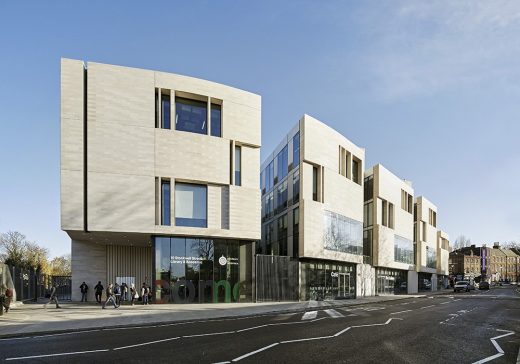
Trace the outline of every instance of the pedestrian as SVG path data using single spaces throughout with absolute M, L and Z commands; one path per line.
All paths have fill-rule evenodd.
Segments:
M 102 308 L 103 309 L 105 309 L 106 304 L 110 302 L 112 302 L 114 306 L 114 308 L 118 308 L 118 305 L 117 307 L 116 302 L 114 297 L 113 286 L 111 282 L 106 289 L 106 294 L 107 298 L 105 302 L 103 303 Z
M 121 286 L 122 295 L 122 299 L 123 301 L 127 301 L 128 286 L 127 285 L 124 281 Z
M 10 304 L 12 300 L 13 296 L 13 291 L 11 288 L 7 287 L 5 291 L 5 298 L 4 305 L 6 314 L 8 312 L 10 308 Z
M 10 307 L 10 303 L 12 299 L 13 293 L 12 289 L 9 288 L 3 284 L 0 287 L 0 310 L 5 310 L 6 314 L 8 312 Z
M 57 309 L 62 307 L 59 304 L 58 298 L 57 297 L 56 286 L 54 283 L 51 288 L 49 302 L 47 302 L 44 306 L 46 309 L 48 305 L 49 304 L 54 301 Z
M 149 292 L 149 287 L 145 284 L 147 283 L 143 283 L 141 289 L 142 305 L 148 305 L 148 301 L 150 290 Z
M 83 283 L 79 286 L 82 296 L 81 302 L 87 302 L 87 296 L 88 286 L 83 280 Z
M 102 293 L 104 289 L 103 284 L 102 286 L 101 281 L 98 281 L 98 284 L 94 287 L 95 291 L 95 296 L 97 303 L 101 303 Z
M 120 306 L 121 300 L 121 289 L 120 285 L 116 282 L 114 286 L 113 291 L 115 297 L 115 301 L 117 306 Z
M 139 297 L 139 295 L 135 287 L 134 283 L 132 283 L 130 289 L 131 301 L 131 305 L 133 306 L 135 302 Z

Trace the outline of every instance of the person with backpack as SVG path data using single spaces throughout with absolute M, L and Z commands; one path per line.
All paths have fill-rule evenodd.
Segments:
M 101 303 L 102 295 L 102 293 L 104 289 L 103 284 L 102 286 L 101 281 L 98 281 L 98 284 L 94 287 L 95 291 L 95 296 L 97 303 Z
M 115 298 L 115 302 L 117 306 L 120 306 L 121 302 L 121 289 L 120 285 L 116 282 L 114 286 L 113 291 Z
M 79 286 L 82 296 L 81 302 L 87 302 L 87 297 L 88 285 L 84 282 Z
M 107 288 L 106 291 L 107 300 L 103 303 L 102 308 L 103 309 L 105 309 L 106 304 L 110 302 L 112 302 L 114 306 L 115 309 L 119 307 L 116 304 L 115 297 L 114 299 L 113 285 L 110 283 Z

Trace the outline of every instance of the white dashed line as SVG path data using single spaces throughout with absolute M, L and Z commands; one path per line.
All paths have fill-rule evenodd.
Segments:
M 234 362 L 236 362 L 248 357 L 255 354 L 273 347 L 279 345 L 279 343 L 275 343 L 273 344 L 272 344 L 257 350 L 243 355 L 239 357 L 232 360 Z
M 108 349 L 102 349 L 100 350 L 83 351 L 77 352 L 60 353 L 52 354 L 41 355 L 29 356 L 21 357 L 7 358 L 4 360 L 9 361 L 19 360 L 30 359 L 41 358 L 59 356 L 75 355 L 100 352 L 106 352 L 110 350 Z
M 440 303 L 442 305 L 450 303 L 450 301 L 448 301 Z
M 163 342 L 171 341 L 176 340 L 181 338 L 179 337 L 173 337 L 175 338 L 171 338 L 153 341 L 137 344 L 120 347 L 115 348 L 112 350 L 120 350 L 130 348 L 143 346 L 150 345 Z
M 412 310 L 406 310 L 402 311 L 394 312 L 390 313 L 390 315 L 398 314 L 408 312 L 414 311 Z
M 427 305 L 429 306 L 424 306 L 419 309 L 424 309 L 432 307 L 435 307 L 435 305 Z

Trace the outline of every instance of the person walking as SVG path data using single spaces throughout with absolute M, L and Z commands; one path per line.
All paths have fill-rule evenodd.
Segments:
M 126 283 L 124 281 L 121 285 L 122 299 L 123 301 L 127 301 L 128 287 Z
M 0 306 L 0 310 L 5 310 L 6 314 L 8 312 L 10 308 L 10 304 L 12 299 L 13 293 L 12 289 L 9 288 L 3 284 L 0 287 L 0 301 L 1 305 Z M 3 313 L 1 312 L 0 312 L 1 315 Z
M 118 308 L 118 306 L 116 304 L 115 297 L 114 299 L 113 285 L 110 283 L 107 288 L 106 291 L 107 300 L 103 303 L 102 308 L 103 309 L 105 309 L 107 303 L 112 302 L 114 306 L 114 308 Z
M 101 281 L 98 281 L 97 285 L 94 287 L 95 291 L 95 296 L 97 303 L 101 303 L 102 295 L 102 293 L 104 289 L 103 284 L 102 286 Z
M 50 293 L 50 297 L 49 302 L 47 302 L 44 306 L 46 309 L 48 305 L 49 304 L 54 301 L 57 309 L 62 307 L 59 304 L 58 298 L 57 297 L 56 286 L 57 285 L 53 284 Z
M 142 305 L 148 305 L 148 301 L 149 289 L 145 282 L 144 284 L 143 282 L 141 289 Z
M 113 291 L 115 297 L 115 301 L 117 306 L 120 306 L 121 302 L 121 289 L 120 285 L 116 282 L 114 286 Z
M 130 289 L 131 301 L 131 305 L 133 306 L 135 302 L 139 297 L 139 295 L 135 287 L 134 283 L 132 283 Z
M 87 297 L 88 285 L 84 282 L 79 286 L 82 296 L 81 302 L 87 302 Z

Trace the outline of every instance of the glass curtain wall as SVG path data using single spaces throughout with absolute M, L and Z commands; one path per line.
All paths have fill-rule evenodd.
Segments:
M 253 247 L 251 242 L 221 239 L 209 239 L 170 237 L 155 237 L 155 296 L 157 303 L 186 303 L 251 302 L 253 298 L 252 293 L 252 251 Z

